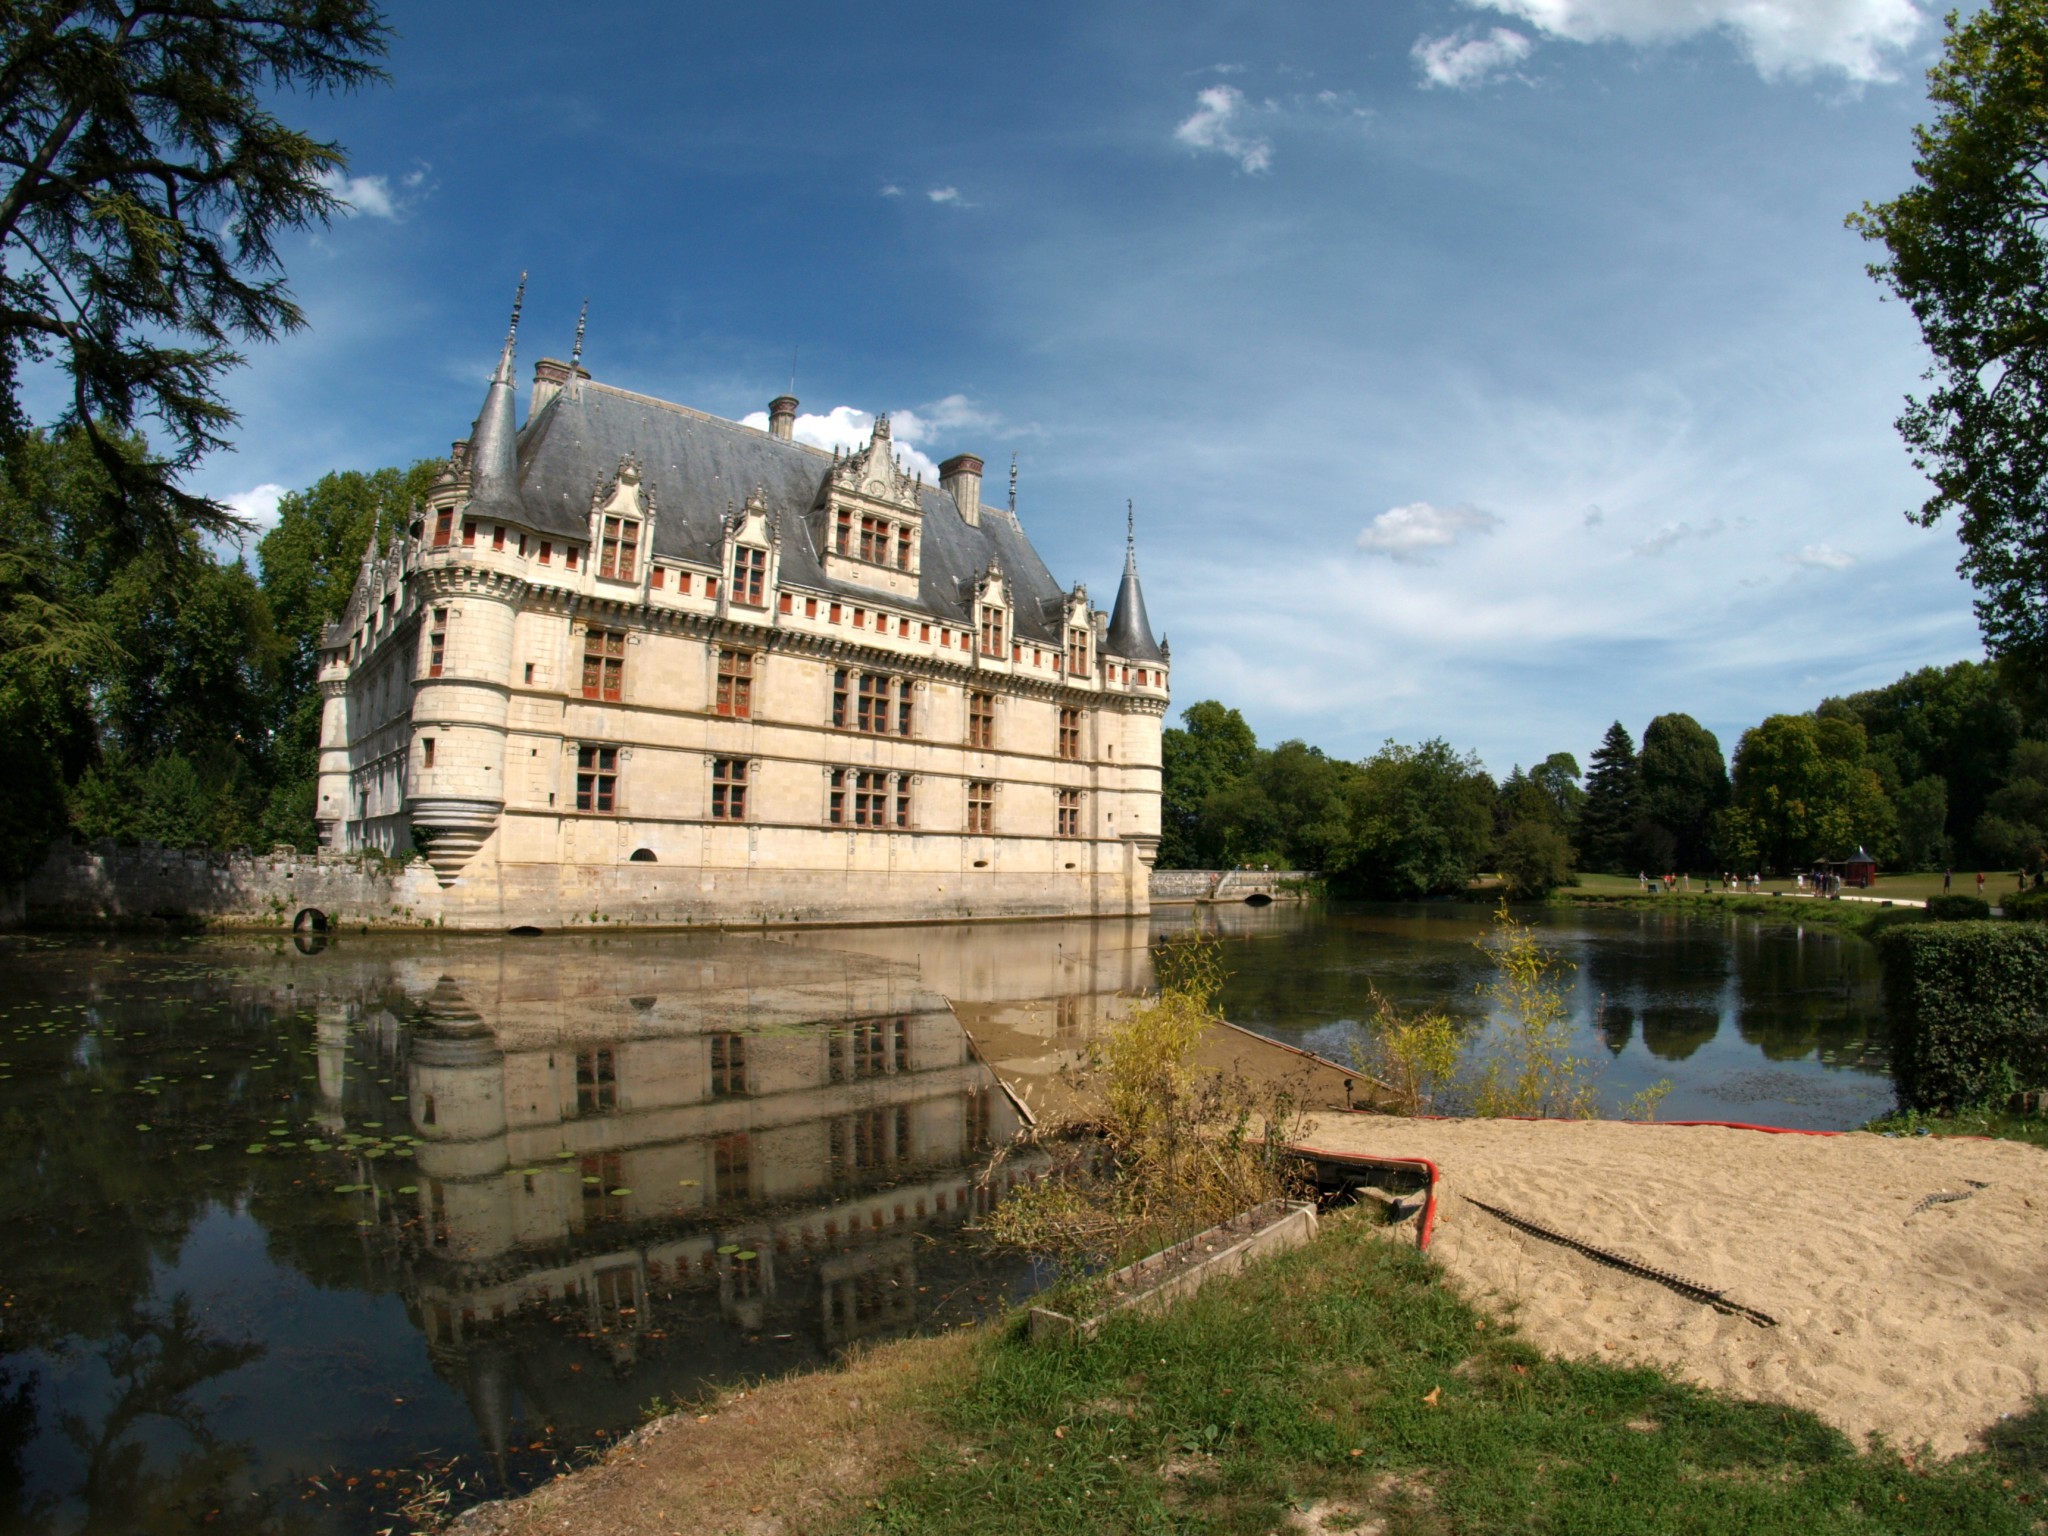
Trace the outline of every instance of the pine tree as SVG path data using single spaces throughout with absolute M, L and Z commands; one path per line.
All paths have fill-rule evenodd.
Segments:
M 1621 874 L 1631 854 L 1635 825 L 1639 815 L 1640 775 L 1633 739 L 1619 721 L 1612 725 L 1592 758 L 1586 782 L 1586 797 L 1578 819 L 1577 834 L 1581 868 Z

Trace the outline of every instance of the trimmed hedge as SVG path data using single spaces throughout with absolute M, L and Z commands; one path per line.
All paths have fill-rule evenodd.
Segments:
M 2001 907 L 2007 917 L 2048 923 L 2048 890 L 2036 890 L 2018 892 L 2001 898 Z
M 1926 902 L 1926 912 L 1931 919 L 1938 921 L 1985 920 L 1991 917 L 1991 906 L 1985 899 L 1966 894 L 1946 894 L 1929 897 Z
M 1940 1111 L 1977 1104 L 2019 1088 L 2048 1087 L 2048 926 L 1992 922 L 1908 924 L 1879 936 L 1892 1068 L 1902 1108 Z

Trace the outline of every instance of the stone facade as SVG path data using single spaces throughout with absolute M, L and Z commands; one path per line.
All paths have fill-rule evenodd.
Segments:
M 572 365 L 543 361 L 526 425 L 513 430 L 510 340 L 477 425 L 404 538 L 367 556 L 345 616 L 324 637 L 320 683 L 325 695 L 317 815 L 332 850 L 423 848 L 443 887 L 442 918 L 455 927 L 559 926 L 576 921 L 771 923 L 1144 913 L 1159 828 L 1160 746 L 1170 658 L 1150 633 L 1131 550 L 1113 615 L 1052 581 L 1011 511 L 980 504 L 980 460 L 960 455 L 934 488 L 904 472 L 883 417 L 863 451 L 832 455 L 788 439 L 795 401 L 777 400 L 767 432 L 607 387 Z

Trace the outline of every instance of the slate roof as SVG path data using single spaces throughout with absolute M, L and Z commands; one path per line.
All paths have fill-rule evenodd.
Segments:
M 825 577 L 807 514 L 820 503 L 833 460 L 832 454 L 710 415 L 591 381 L 570 382 L 528 420 L 517 441 L 518 490 L 526 524 L 538 532 L 585 539 L 593 495 L 615 477 L 622 455 L 635 456 L 656 508 L 654 556 L 717 568 L 722 558 L 725 516 L 758 487 L 782 530 L 782 579 L 797 586 L 877 606 L 902 607 L 963 627 L 971 625 L 972 581 L 997 560 L 1015 595 L 1012 634 L 1029 642 L 1061 645 L 1065 594 L 1007 509 L 982 504 L 978 526 L 967 525 L 950 493 L 935 485 L 922 488 L 921 591 L 917 603 Z
M 1154 639 L 1139 582 L 1134 547 L 1128 548 L 1125 568 L 1108 627 L 1104 648 L 1111 654 L 1132 660 L 1158 662 L 1165 658 Z

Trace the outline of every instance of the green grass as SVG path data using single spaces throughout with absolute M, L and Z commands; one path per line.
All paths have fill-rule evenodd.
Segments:
M 1870 1122 L 1863 1129 L 1878 1132 L 1893 1132 L 1901 1135 L 1980 1136 L 2028 1143 L 2048 1149 L 2048 1116 L 2015 1114 L 2002 1110 L 1979 1108 L 1937 1113 L 1914 1111 L 1893 1112 Z
M 1425 1257 L 1376 1235 L 1361 1213 L 1328 1219 L 1319 1242 L 1211 1285 L 1167 1314 L 1113 1320 L 1095 1340 L 1032 1345 L 1014 1329 L 983 1344 L 975 1368 L 928 1406 L 947 1432 L 912 1472 L 891 1484 L 843 1529 L 867 1533 L 1254 1533 L 1282 1529 L 1291 1509 L 1330 1499 L 1353 1512 L 1338 1530 L 1374 1513 L 1391 1536 L 1457 1532 L 1682 1533 L 1939 1533 L 1943 1536 L 2032 1531 L 2048 1485 L 2048 1430 L 2039 1411 L 2001 1426 L 1998 1449 L 1949 1462 L 1909 1461 L 1887 1448 L 1861 1452 L 1810 1413 L 1714 1397 L 1648 1370 L 1549 1360 L 1460 1301 Z
M 1880 872 L 1875 886 L 1868 890 L 1854 890 L 1847 894 L 1879 898 L 1922 900 L 1942 894 L 1942 875 L 1940 871 L 1901 873 Z M 1569 889 L 1591 894 L 1642 894 L 1634 876 L 1586 873 L 1579 875 L 1580 885 Z M 1986 871 L 1985 898 L 1995 905 L 2001 897 L 2018 890 L 2016 871 Z M 1953 894 L 1976 895 L 1975 870 L 1956 869 L 1950 886 Z M 1790 875 L 1781 879 L 1766 877 L 1762 889 L 1796 891 L 1796 882 Z M 1693 878 L 1694 895 L 1703 892 L 1705 878 L 1696 874 Z

